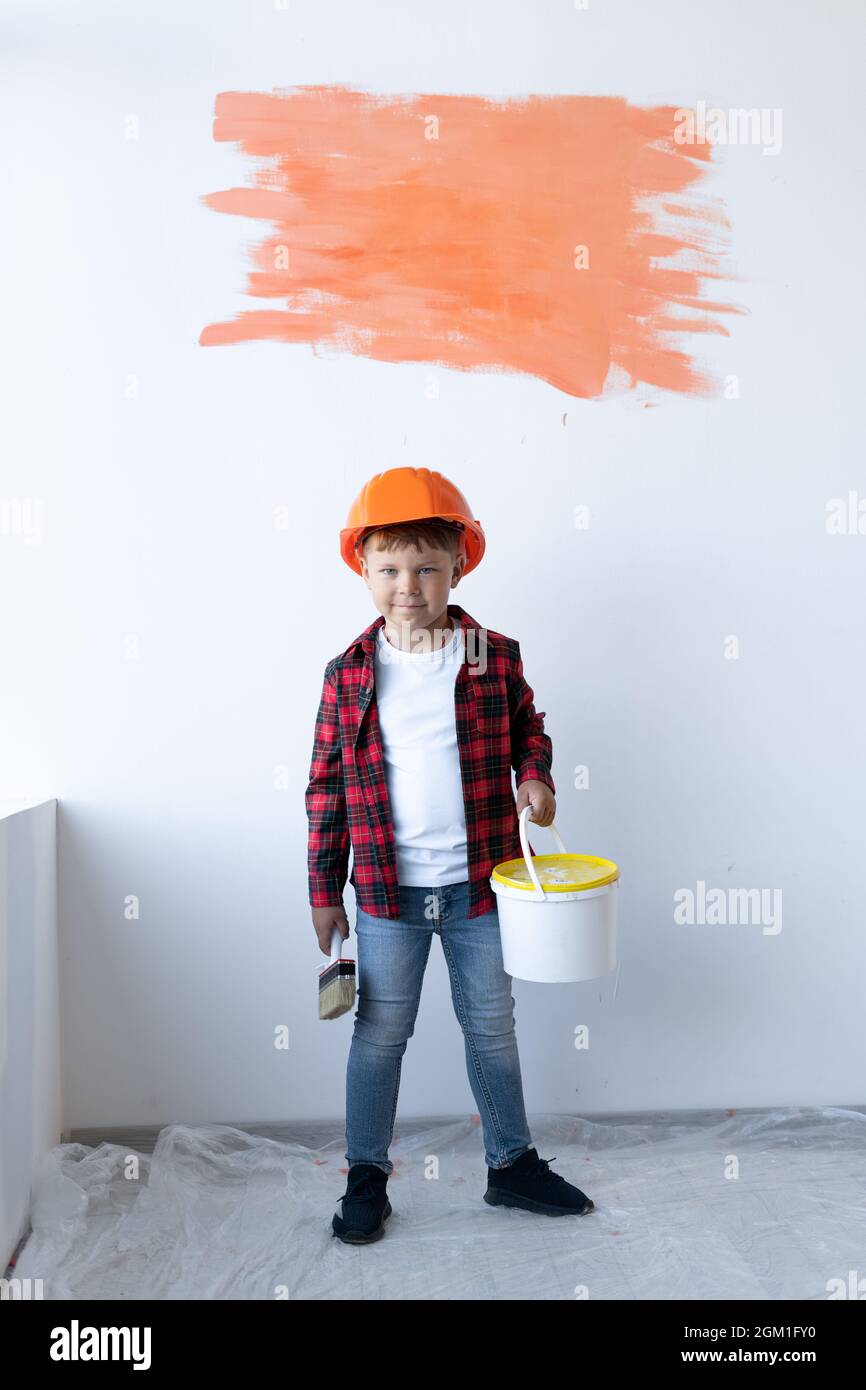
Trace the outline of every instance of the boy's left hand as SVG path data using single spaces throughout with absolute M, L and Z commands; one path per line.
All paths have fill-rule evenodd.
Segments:
M 538 780 L 528 779 L 517 787 L 516 806 L 518 817 L 527 805 L 531 805 L 532 810 L 528 820 L 543 826 L 549 826 L 554 820 L 556 805 L 555 795 L 546 784 Z

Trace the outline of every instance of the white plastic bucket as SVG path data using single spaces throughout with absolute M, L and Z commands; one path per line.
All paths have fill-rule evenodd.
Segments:
M 533 857 L 529 853 L 526 826 L 530 805 L 521 812 L 519 826 L 523 860 L 510 860 L 496 866 L 490 879 L 491 889 L 496 893 L 504 969 L 512 977 L 543 983 L 583 981 L 605 975 L 616 967 L 616 909 L 619 869 L 612 861 L 593 856 L 568 854 L 554 824 L 550 828 L 559 846 L 559 854 Z M 542 885 L 538 870 L 547 881 Z

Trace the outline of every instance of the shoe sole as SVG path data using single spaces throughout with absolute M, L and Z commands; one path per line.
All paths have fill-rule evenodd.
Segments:
M 342 1232 L 332 1226 L 332 1233 L 345 1243 L 356 1244 L 370 1243 L 379 1239 L 385 1234 L 385 1222 L 392 1213 L 392 1208 L 389 1200 L 384 1210 L 381 1223 L 374 1231 L 368 1233 L 358 1230 L 349 1230 Z
M 586 1215 L 594 1210 L 594 1203 L 590 1197 L 581 1209 L 570 1208 L 541 1203 L 509 1192 L 501 1191 L 497 1189 L 488 1189 L 483 1196 L 484 1201 L 493 1206 L 517 1207 L 531 1212 L 555 1216 L 574 1215 Z

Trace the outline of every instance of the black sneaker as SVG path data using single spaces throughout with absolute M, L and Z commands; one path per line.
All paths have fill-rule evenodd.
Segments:
M 365 1243 L 379 1239 L 385 1232 L 384 1222 L 390 1216 L 392 1209 L 386 1193 L 388 1174 L 375 1164 L 360 1163 L 351 1165 L 348 1175 L 346 1192 L 341 1200 L 342 1214 L 335 1212 L 332 1222 L 333 1233 L 346 1243 Z
M 594 1202 L 577 1187 L 570 1184 L 561 1176 L 551 1171 L 549 1165 L 552 1160 L 540 1159 L 534 1146 L 507 1167 L 500 1169 L 488 1168 L 488 1187 L 483 1199 L 490 1205 L 517 1207 L 530 1211 L 555 1216 L 570 1214 L 584 1215 L 594 1209 Z

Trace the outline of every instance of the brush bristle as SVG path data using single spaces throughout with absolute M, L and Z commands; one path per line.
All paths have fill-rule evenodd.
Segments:
M 356 985 L 355 962 L 351 960 L 337 960 L 332 963 L 322 972 L 319 982 L 319 1019 L 330 1019 L 338 1017 L 353 1007 L 356 995 Z

